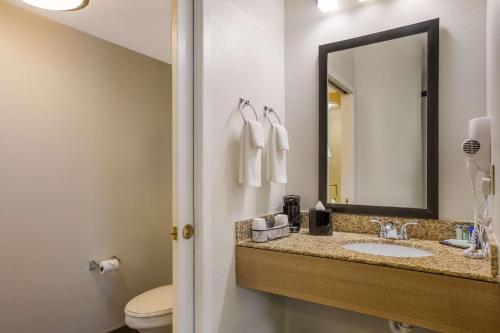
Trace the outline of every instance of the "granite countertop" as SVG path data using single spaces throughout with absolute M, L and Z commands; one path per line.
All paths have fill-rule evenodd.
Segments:
M 458 277 L 490 282 L 498 282 L 496 275 L 492 270 L 491 259 L 472 259 L 463 256 L 463 250 L 443 245 L 437 241 L 420 239 L 400 240 L 393 240 L 381 239 L 374 235 L 343 232 L 334 232 L 332 236 L 313 236 L 309 234 L 307 229 L 302 229 L 300 233 L 292 234 L 287 237 L 263 243 L 255 243 L 248 239 L 238 241 L 237 246 L 295 254 L 341 260 L 425 272 Z M 367 254 L 356 252 L 342 248 L 344 244 L 353 242 L 371 242 L 395 244 L 419 248 L 432 252 L 435 255 L 428 257 L 412 258 L 390 257 Z

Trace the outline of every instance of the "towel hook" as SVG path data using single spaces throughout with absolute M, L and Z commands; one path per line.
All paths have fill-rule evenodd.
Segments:
M 256 121 L 258 121 L 258 117 L 257 113 L 255 109 L 249 100 L 246 100 L 242 98 L 240 98 L 240 110 L 242 118 L 244 122 L 247 122 L 249 120 L 245 117 L 244 112 L 243 113 L 245 107 L 248 106 L 252 109 L 256 119 Z
M 271 122 L 269 115 L 271 113 L 273 113 L 278 121 L 279 125 L 281 125 L 281 121 L 278 115 L 274 110 L 273 108 L 268 106 L 264 106 L 264 114 L 268 121 L 271 126 L 275 125 Z

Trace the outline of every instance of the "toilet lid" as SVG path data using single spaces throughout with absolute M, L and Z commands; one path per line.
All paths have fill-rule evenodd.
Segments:
M 158 316 L 170 313 L 173 311 L 173 290 L 172 285 L 168 285 L 160 287 L 145 292 L 137 296 L 127 303 L 125 310 L 125 314 L 134 317 L 140 318 Z

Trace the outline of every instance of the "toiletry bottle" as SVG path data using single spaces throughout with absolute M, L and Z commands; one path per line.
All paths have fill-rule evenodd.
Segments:
M 290 227 L 290 232 L 294 233 L 298 233 L 300 230 L 301 220 L 302 222 L 300 211 L 300 196 L 294 195 L 287 195 L 283 197 L 283 213 L 288 216 Z
M 463 225 L 465 226 L 462 226 L 462 239 L 465 240 L 469 240 L 470 238 L 469 231 L 469 227 L 467 225 Z
M 458 240 L 462 240 L 463 238 L 462 226 L 460 225 L 456 225 L 456 239 Z

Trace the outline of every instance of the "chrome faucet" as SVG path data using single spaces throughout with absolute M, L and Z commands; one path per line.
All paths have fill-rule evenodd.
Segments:
M 399 233 L 394 222 L 390 221 L 384 224 L 380 220 L 376 219 L 371 219 L 370 222 L 379 224 L 380 228 L 378 237 L 381 238 L 391 239 L 404 240 L 408 240 L 407 226 L 412 225 L 416 225 L 417 223 L 412 221 L 405 224 L 400 228 Z

